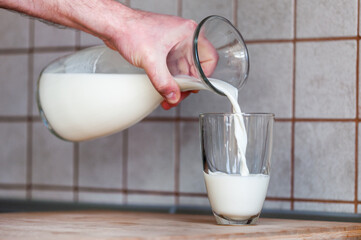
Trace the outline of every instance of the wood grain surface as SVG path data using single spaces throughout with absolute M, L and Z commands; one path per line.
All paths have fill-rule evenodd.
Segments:
M 260 219 L 259 225 L 237 226 L 226 226 L 216 225 L 213 216 L 173 214 L 165 214 L 138 212 L 102 211 L 78 211 L 74 212 L 56 212 L 34 213 L 12 213 L 0 214 L 0 240 L 14 239 L 39 240 L 43 239 L 64 240 L 75 239 L 73 240 L 114 239 L 204 239 L 260 239 L 361 239 L 361 223 L 352 223 L 317 221 L 274 219 Z

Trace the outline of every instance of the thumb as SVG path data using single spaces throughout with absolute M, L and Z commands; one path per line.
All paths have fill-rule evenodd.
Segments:
M 171 104 L 175 104 L 179 101 L 180 97 L 180 89 L 178 85 L 173 78 L 168 69 L 166 62 L 161 62 L 163 63 L 148 63 L 148 64 L 144 66 L 144 68 L 150 80 L 155 88 L 166 101 Z

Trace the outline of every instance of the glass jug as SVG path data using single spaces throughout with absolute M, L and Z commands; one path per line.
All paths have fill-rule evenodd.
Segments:
M 97 46 L 82 50 L 70 55 L 58 59 L 48 65 L 40 75 L 37 86 L 37 102 L 41 117 L 46 127 L 56 136 L 66 141 L 84 141 L 112 134 L 127 128 L 143 119 L 157 107 L 163 99 L 154 88 L 143 69 L 135 67 L 126 61 L 119 53 L 104 46 Z M 192 38 L 184 40 L 172 48 L 167 57 L 167 67 L 182 91 L 206 89 L 224 95 L 212 84 L 211 78 L 221 79 L 239 89 L 245 84 L 249 70 L 249 61 L 247 48 L 241 35 L 235 27 L 225 18 L 218 16 L 208 16 L 197 27 Z M 218 55 L 217 64 L 212 74 L 205 75 L 200 62 L 203 53 L 199 49 L 199 43 L 204 40 L 212 44 Z M 190 71 L 185 73 L 180 66 L 186 60 Z

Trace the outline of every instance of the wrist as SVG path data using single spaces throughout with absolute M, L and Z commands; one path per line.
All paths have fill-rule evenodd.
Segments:
M 94 1 L 93 7 L 88 4 L 84 4 L 82 12 L 78 12 L 78 16 L 75 16 L 74 22 L 75 20 L 80 25 L 84 27 L 81 30 L 88 32 L 105 40 L 113 39 L 115 35 L 121 35 L 125 34 L 128 30 L 131 23 L 135 16 L 137 11 L 130 8 L 113 0 L 103 0 L 99 1 Z
M 110 39 L 116 34 L 121 34 L 127 31 L 128 28 L 137 11 L 127 7 L 114 0 L 78 0 L 76 1 L 70 0 L 0 0 L 0 7 L 13 10 L 24 13 L 31 16 L 73 28 L 90 33 L 103 39 Z

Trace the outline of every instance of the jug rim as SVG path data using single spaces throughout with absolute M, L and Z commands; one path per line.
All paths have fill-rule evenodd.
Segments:
M 225 94 L 219 90 L 211 83 L 201 67 L 201 63 L 199 58 L 198 47 L 198 38 L 202 28 L 206 22 L 207 22 L 213 19 L 217 19 L 222 21 L 229 25 L 239 39 L 238 39 L 241 44 L 243 45 L 244 49 L 245 57 L 247 64 L 247 68 L 244 73 L 240 83 L 238 87 L 236 88 L 240 89 L 244 86 L 247 81 L 247 80 L 249 73 L 250 66 L 249 61 L 249 55 L 247 47 L 243 38 L 241 34 L 235 26 L 227 19 L 221 16 L 217 15 L 210 15 L 202 20 L 198 25 L 194 33 L 193 40 L 193 55 L 194 63 L 199 74 L 203 82 L 218 94 L 225 96 Z

